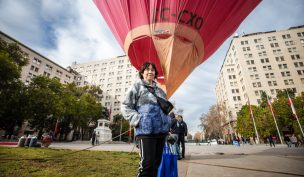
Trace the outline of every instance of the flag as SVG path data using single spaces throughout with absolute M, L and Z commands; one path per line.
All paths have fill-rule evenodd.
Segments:
M 267 104 L 270 109 L 271 112 L 274 117 L 274 114 L 271 101 L 269 96 L 267 95 L 266 94 L 267 98 Z
M 288 103 L 292 110 L 293 119 L 294 118 L 298 117 L 297 116 L 296 111 L 291 98 L 290 97 L 288 93 L 287 92 L 288 98 Z
M 266 95 L 267 99 L 267 104 L 270 108 L 272 104 L 270 99 L 268 95 Z
M 249 98 L 248 97 L 248 102 L 249 106 L 250 114 L 253 115 L 252 107 L 251 106 Z

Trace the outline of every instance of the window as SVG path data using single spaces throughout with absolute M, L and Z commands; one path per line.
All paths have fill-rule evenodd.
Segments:
M 297 70 L 298 75 L 304 75 L 304 70 Z
M 268 81 L 268 85 L 271 86 L 277 86 L 277 82 L 275 81 Z
M 53 71 L 52 70 L 53 67 L 47 64 L 46 63 L 45 69 L 49 71 Z
M 279 69 L 287 69 L 287 67 L 288 69 L 287 64 L 278 64 Z
M 270 43 L 271 48 L 279 47 L 278 43 Z
M 265 49 L 264 46 L 265 45 L 256 45 L 256 49 L 259 50 Z
M 268 66 L 263 66 L 263 70 L 265 71 L 272 70 L 272 69 L 271 65 L 266 65 Z
M 248 41 L 246 39 L 245 41 L 241 41 L 241 45 L 249 44 L 248 43 Z
M 43 74 L 43 76 L 50 77 L 51 74 L 47 72 L 44 71 Z
M 278 55 L 278 54 L 282 54 L 281 49 L 275 49 L 277 50 L 273 50 L 273 54 Z
M 262 51 L 264 52 L 259 52 L 258 55 L 261 56 L 267 56 L 266 51 Z
M 268 58 L 264 58 L 264 60 L 262 57 L 261 62 L 262 63 L 269 63 L 269 59 Z
M 275 78 L 275 77 L 274 73 L 265 73 L 265 77 L 268 78 Z
M 284 84 L 287 85 L 294 85 L 294 83 L 293 79 L 286 79 L 288 80 L 284 80 Z
M 32 65 L 31 66 L 30 70 L 37 72 L 39 71 L 39 68 Z
M 290 34 L 285 34 L 287 35 L 282 35 L 283 40 L 284 39 L 288 39 L 291 38 Z
M 304 78 L 301 78 L 301 83 L 304 84 Z
M 285 41 L 285 45 L 288 46 L 294 45 L 296 44 L 292 41 Z
M 246 63 L 248 65 L 250 65 L 254 64 L 254 60 L 247 60 Z
M 290 71 L 284 71 L 286 72 L 281 72 L 282 77 L 286 77 L 291 76 Z
M 229 79 L 236 79 L 236 76 L 234 75 L 229 75 Z
M 297 52 L 296 47 L 291 47 L 293 48 L 288 48 L 288 52 L 291 53 Z
M 303 67 L 303 65 L 304 67 L 303 62 L 294 62 L 294 66 L 297 67 Z
M 245 58 L 252 58 L 254 56 L 251 54 L 244 54 Z
M 257 43 L 261 43 L 262 41 L 262 39 L 260 38 L 256 39 L 254 39 L 254 42 Z
M 117 78 L 118 82 L 120 80 L 122 80 L 122 76 L 118 76 Z
M 35 57 L 32 61 L 32 63 L 37 64 L 35 65 L 40 65 L 41 64 L 41 60 L 40 60 L 36 58 Z
M 250 51 L 250 47 L 243 47 L 243 51 Z
M 270 37 L 268 37 L 268 41 L 276 41 L 276 37 L 274 36 Z
M 297 60 L 300 59 L 300 55 L 298 54 L 294 55 L 291 55 L 291 59 L 293 60 Z
M 257 74 L 252 74 L 254 75 L 250 75 L 250 77 L 252 80 L 256 80 L 259 79 L 259 75 Z
M 62 71 L 56 70 L 56 75 L 61 76 L 62 75 Z
M 304 32 L 300 32 L 296 34 L 299 36 L 297 37 L 304 37 Z
M 121 92 L 121 88 L 117 88 L 116 90 L 115 88 L 115 92 Z
M 250 67 L 247 69 L 251 72 L 257 72 L 257 68 L 255 67 Z
M 285 61 L 284 58 L 284 56 L 279 56 L 274 58 L 277 60 L 275 61 L 280 62 Z
M 252 83 L 253 87 L 262 87 L 261 82 L 254 82 Z

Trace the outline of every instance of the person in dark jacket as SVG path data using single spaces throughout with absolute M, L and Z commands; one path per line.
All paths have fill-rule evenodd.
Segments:
M 171 131 L 173 134 L 177 134 L 178 136 L 178 137 L 177 143 L 179 150 L 181 145 L 182 151 L 180 158 L 185 158 L 185 135 L 186 137 L 188 132 L 187 128 L 187 124 L 183 121 L 183 118 L 181 114 L 177 114 L 177 120 L 176 122 L 172 122 Z
M 177 143 L 178 141 L 178 134 L 175 132 L 177 120 L 175 115 L 174 112 L 171 112 L 169 115 L 171 119 L 170 135 L 172 138 L 173 140 L 174 138 L 174 143 L 172 144 L 173 154 L 177 155 L 177 157 L 180 161 L 181 157 L 180 159 L 180 153 L 179 148 Z
M 272 135 L 269 135 L 268 138 L 268 140 L 271 148 L 273 145 L 275 148 L 275 143 L 274 143 Z
M 163 149 L 165 144 L 165 139 L 169 132 L 171 120 L 168 115 L 165 114 L 158 103 L 156 97 L 147 89 L 153 89 L 155 94 L 161 98 L 166 99 L 166 95 L 164 91 L 159 87 L 157 85 L 155 81 L 157 77 L 157 72 L 156 67 L 153 63 L 147 62 L 142 65 L 142 66 L 139 72 L 140 80 L 136 81 L 131 87 L 128 91 L 124 100 L 122 103 L 121 108 L 122 113 L 125 119 L 129 120 L 131 126 L 135 127 L 135 133 L 139 148 L 140 152 L 140 161 L 139 166 L 138 177 L 156 177 L 157 175 L 158 168 L 161 162 Z
M 92 138 L 91 142 L 94 147 L 96 137 L 96 133 L 97 132 L 93 131 Z

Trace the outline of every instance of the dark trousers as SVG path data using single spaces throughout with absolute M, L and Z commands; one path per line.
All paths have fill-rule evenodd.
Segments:
M 182 147 L 182 158 L 186 157 L 185 156 L 185 138 L 184 134 L 178 134 L 178 139 L 177 144 L 180 149 L 180 143 Z
M 140 151 L 140 160 L 141 158 L 139 165 L 138 177 L 157 177 L 157 174 L 158 168 L 161 162 L 163 150 L 165 142 L 165 136 L 160 136 L 162 137 L 138 137 L 138 143 Z

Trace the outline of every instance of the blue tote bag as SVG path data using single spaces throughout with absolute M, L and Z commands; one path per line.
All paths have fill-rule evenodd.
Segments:
M 178 177 L 177 160 L 177 155 L 174 155 L 169 145 L 165 144 L 162 156 L 162 160 L 160 165 L 158 169 L 158 176 L 156 177 Z

